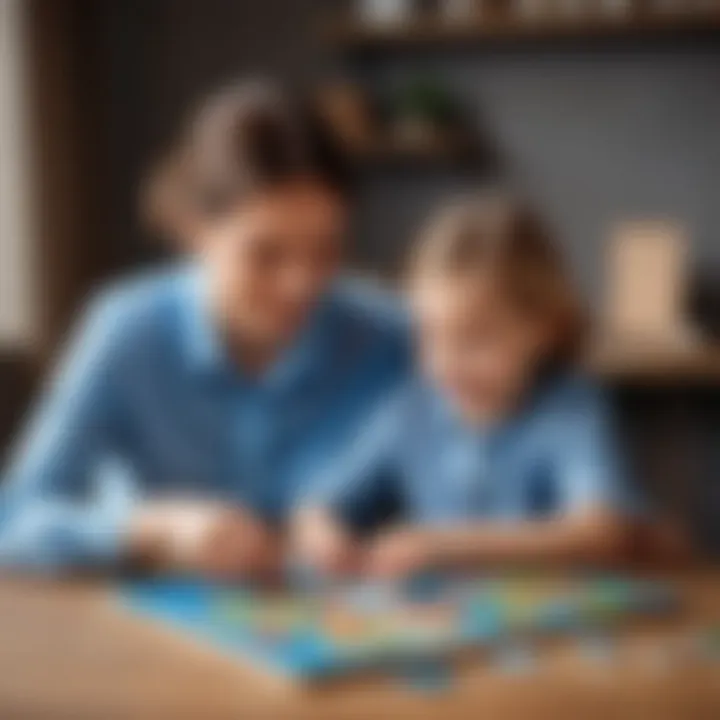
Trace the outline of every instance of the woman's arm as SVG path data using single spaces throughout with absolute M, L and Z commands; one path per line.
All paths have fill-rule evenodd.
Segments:
M 24 434 L 17 443 L 4 476 L 0 496 L 0 565 L 51 570 L 66 566 L 103 563 L 117 559 L 123 550 L 124 533 L 133 504 L 131 473 L 112 460 L 112 442 L 118 423 L 117 389 L 114 385 L 117 364 L 124 344 L 125 328 L 122 302 L 116 296 L 104 296 L 92 305 L 51 382 L 46 389 Z

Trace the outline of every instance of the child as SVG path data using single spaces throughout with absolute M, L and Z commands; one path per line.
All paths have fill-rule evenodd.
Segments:
M 379 413 L 348 454 L 337 463 L 332 477 L 318 488 L 297 514 L 295 528 L 301 555 L 328 571 L 362 570 L 382 576 L 406 575 L 431 567 L 517 562 L 606 562 L 619 558 L 625 547 L 628 501 L 621 489 L 621 472 L 601 393 L 574 369 L 584 335 L 584 322 L 577 298 L 561 261 L 537 216 L 519 200 L 488 192 L 441 214 L 420 242 L 411 266 L 409 290 L 418 332 L 419 377 Z M 343 522 L 349 512 L 381 483 L 394 482 L 408 524 L 384 531 L 362 546 Z

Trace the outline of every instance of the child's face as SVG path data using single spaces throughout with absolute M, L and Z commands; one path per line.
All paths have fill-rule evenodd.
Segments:
M 546 354 L 549 334 L 543 323 L 515 310 L 494 281 L 475 276 L 471 278 L 440 276 L 419 278 L 414 285 L 412 297 L 419 338 L 420 359 L 425 372 L 462 416 L 472 422 L 491 422 L 498 420 L 511 411 L 529 385 L 540 359 Z

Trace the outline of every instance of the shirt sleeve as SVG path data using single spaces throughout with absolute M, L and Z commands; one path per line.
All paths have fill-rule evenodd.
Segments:
M 402 392 L 394 397 L 385 401 L 367 420 L 354 439 L 334 457 L 320 477 L 314 482 L 301 500 L 301 504 L 306 506 L 325 507 L 352 523 L 363 525 L 366 518 L 372 518 L 375 509 L 386 503 L 389 497 L 397 491 L 396 484 L 397 459 L 403 404 Z
M 644 504 L 640 496 L 630 483 L 625 460 L 618 438 L 611 408 L 606 398 L 599 388 L 584 386 L 575 391 L 567 407 L 557 415 L 563 420 L 554 424 L 556 454 L 554 472 L 557 484 L 559 511 L 569 514 L 591 509 L 602 508 L 632 516 L 642 511 Z
M 122 313 L 117 298 L 104 296 L 92 304 L 33 413 L 26 429 L 14 448 L 0 488 L 0 566 L 40 569 L 58 569 L 71 566 L 107 563 L 116 559 L 120 550 L 121 538 L 131 506 L 130 473 L 109 459 L 112 440 L 117 432 L 119 410 L 114 375 L 123 337 Z M 122 485 L 127 491 L 118 491 Z

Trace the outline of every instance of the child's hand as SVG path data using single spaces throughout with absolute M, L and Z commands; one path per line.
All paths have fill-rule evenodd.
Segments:
M 356 571 L 358 564 L 358 545 L 350 533 L 334 518 L 328 513 L 321 510 L 310 509 L 300 513 L 293 523 L 291 546 L 301 562 L 305 562 L 324 573 L 331 575 L 347 575 Z
M 280 564 L 280 552 L 278 540 L 266 525 L 243 509 L 212 503 L 167 501 L 148 504 L 140 509 L 133 520 L 130 535 L 130 545 L 135 554 L 147 555 L 166 568 L 227 579 L 250 575 L 266 575 L 278 569 Z
M 434 546 L 429 535 L 421 530 L 410 528 L 400 528 L 382 534 L 374 540 L 370 547 L 367 557 L 367 572 L 372 575 L 384 578 L 391 578 L 404 577 L 429 569 L 435 562 Z

